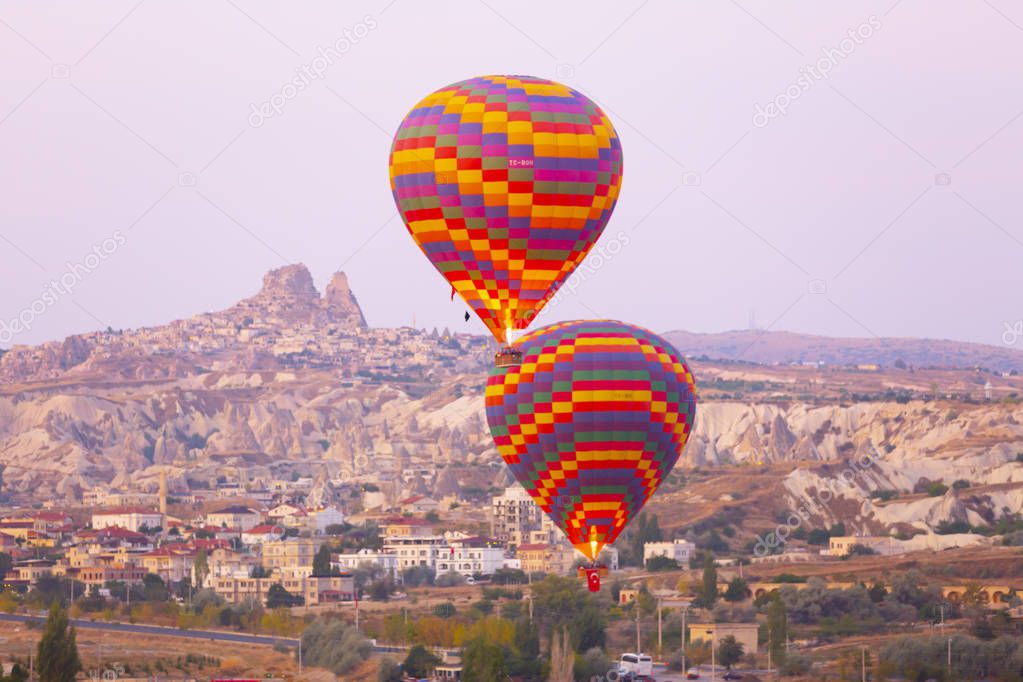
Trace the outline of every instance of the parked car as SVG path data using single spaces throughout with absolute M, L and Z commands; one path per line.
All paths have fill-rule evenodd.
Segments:
M 699 669 L 691 668 L 686 675 L 686 679 L 700 679 Z
M 740 673 L 733 671 L 726 671 L 722 679 L 727 681 L 734 680 L 741 680 L 744 676 Z

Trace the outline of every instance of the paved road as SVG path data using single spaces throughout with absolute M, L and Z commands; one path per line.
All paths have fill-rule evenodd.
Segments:
M 270 646 L 279 642 L 289 646 L 295 646 L 299 643 L 297 639 L 264 636 L 218 631 L 186 630 L 168 627 L 76 619 L 70 621 L 78 629 L 93 629 L 161 636 L 168 636 L 249 644 L 258 644 Z M 43 624 L 47 618 L 41 616 L 0 613 L 0 621 Z
M 654 665 L 653 675 L 657 682 L 684 682 L 685 676 L 680 672 L 670 672 L 662 665 Z M 737 672 L 743 673 L 743 681 L 756 682 L 763 679 L 767 679 L 767 672 L 760 670 L 741 670 Z M 700 675 L 699 679 L 705 682 L 709 682 L 711 678 L 710 666 L 706 665 L 696 667 L 699 671 Z M 721 682 L 725 672 L 724 668 L 719 666 L 714 679 Z

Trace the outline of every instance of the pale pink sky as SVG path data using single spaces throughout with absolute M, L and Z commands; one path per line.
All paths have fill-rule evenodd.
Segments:
M 256 291 L 265 270 L 290 262 L 306 262 L 321 288 L 333 270 L 344 268 L 371 324 L 441 326 L 484 332 L 478 321 L 461 324 L 462 304 L 449 302 L 449 288 L 416 249 L 396 215 L 386 179 L 390 135 L 409 108 L 430 90 L 471 75 L 521 72 L 561 80 L 605 105 L 622 138 L 625 158 L 624 192 L 603 239 L 625 233 L 629 244 L 575 286 L 545 320 L 607 316 L 654 328 L 714 331 L 746 327 L 752 309 L 760 327 L 833 335 L 929 336 L 1000 343 L 1006 325 L 1023 319 L 1023 209 L 1020 186 L 1023 149 L 1023 8 L 1008 0 L 829 3 L 748 1 L 708 3 L 646 2 L 413 2 L 279 3 L 226 0 L 2 4 L 0 22 L 0 326 L 35 306 L 30 326 L 9 343 L 33 343 L 91 329 L 151 325 L 228 305 Z M 282 93 L 285 85 L 346 34 L 345 51 L 302 91 Z M 47 284 L 65 274 L 68 263 L 81 264 L 72 292 L 43 298 Z M 754 120 L 754 113 L 792 87 L 786 114 Z M 260 121 L 251 111 L 276 95 L 281 111 Z M 801 72 L 829 51 L 828 78 Z M 868 34 L 839 55 L 850 30 Z

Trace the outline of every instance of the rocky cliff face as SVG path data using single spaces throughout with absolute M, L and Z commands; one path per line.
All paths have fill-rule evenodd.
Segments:
M 256 318 L 294 324 L 298 323 L 317 324 L 336 323 L 348 329 L 366 328 L 365 317 L 349 286 L 346 275 L 341 271 L 334 274 L 322 299 L 314 285 L 311 274 L 304 265 L 296 264 L 282 267 L 268 272 L 264 277 L 262 289 L 254 296 L 223 312 L 231 318 Z
M 959 410 L 926 402 L 894 403 L 876 402 L 822 406 L 704 402 L 698 408 L 696 424 L 685 453 L 685 466 L 774 466 L 792 464 L 792 471 L 782 478 L 786 509 L 806 511 L 818 525 L 827 526 L 843 520 L 851 531 L 876 532 L 935 529 L 944 522 L 963 521 L 977 526 L 992 523 L 1006 511 L 1023 512 L 1023 464 L 1016 458 L 1023 448 L 1023 407 L 1016 404 L 979 404 Z M 918 491 L 928 482 L 942 482 L 950 487 L 946 494 L 932 497 Z M 883 502 L 871 496 L 878 491 L 890 491 L 896 499 Z M 970 486 L 959 490 L 951 486 L 958 480 Z
M 326 465 L 337 478 L 399 474 L 403 467 L 433 468 L 439 463 L 467 463 L 490 460 L 496 455 L 476 413 L 454 422 L 428 398 L 418 399 L 386 386 L 343 387 L 330 372 L 304 371 L 295 373 L 268 372 L 239 374 L 210 373 L 158 385 L 98 387 L 61 393 L 41 390 L 0 397 L 0 460 L 5 464 L 4 491 L 60 497 L 71 496 L 98 485 L 115 483 L 153 489 L 159 470 L 169 471 L 173 490 L 183 490 L 186 477 L 200 485 L 214 484 L 219 475 L 245 468 L 248 480 L 269 480 L 280 466 L 294 464 L 297 471 L 321 472 Z M 408 427 L 413 414 L 429 424 L 411 431 Z M 473 405 L 482 411 L 481 397 L 477 395 Z
M 354 295 L 351 291 L 347 277 L 344 272 L 337 272 L 333 276 L 325 291 L 324 304 L 329 316 L 332 321 L 343 322 L 361 328 L 367 327 L 363 313 Z

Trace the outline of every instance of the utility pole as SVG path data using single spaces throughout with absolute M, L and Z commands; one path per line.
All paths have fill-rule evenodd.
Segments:
M 769 675 L 772 667 L 772 662 L 771 653 L 773 637 L 773 629 L 769 627 L 768 647 L 767 654 L 767 671 Z
M 638 599 L 634 602 L 636 613 L 636 652 L 638 655 L 641 651 L 640 621 L 640 611 Z
M 299 675 L 303 674 L 302 673 L 303 665 L 302 644 L 302 640 L 300 635 L 298 643 L 298 659 Z
M 716 646 L 715 646 L 717 638 L 716 627 L 715 631 L 711 638 L 712 659 L 711 672 L 711 682 L 714 682 L 716 679 Z
M 940 613 L 940 630 L 943 636 L 944 632 L 944 612 L 945 604 L 943 603 L 939 605 Z
M 866 682 L 865 656 L 866 652 L 866 647 L 861 647 L 861 682 Z
M 686 620 L 689 604 L 684 604 L 682 612 L 682 629 L 681 633 L 682 657 L 682 669 L 684 675 L 686 671 L 686 654 L 685 650 L 686 642 Z
M 951 658 L 952 638 L 950 637 L 948 638 L 947 659 L 947 664 L 949 672 L 951 678 Z
M 529 609 L 529 618 L 531 624 L 533 621 L 533 596 L 531 593 L 528 595 Z

